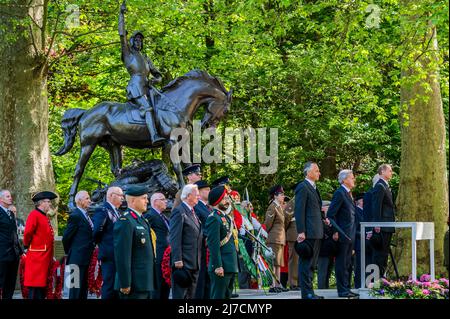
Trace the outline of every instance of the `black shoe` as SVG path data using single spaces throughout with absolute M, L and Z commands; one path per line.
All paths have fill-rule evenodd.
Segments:
M 281 292 L 278 287 L 272 287 L 269 289 L 269 293 L 279 293 Z
M 339 294 L 337 295 L 341 298 L 353 299 L 357 299 L 360 297 L 358 296 L 357 296 L 354 294 L 350 292 L 348 293 L 343 294 Z
M 283 287 L 279 287 L 280 290 L 281 288 L 281 292 L 287 292 L 290 290 L 287 288 Z
M 315 295 L 309 294 L 305 297 L 302 297 L 302 299 L 308 299 L 312 300 L 315 299 L 313 300 L 320 299 L 324 299 L 324 297 L 322 296 Z
M 231 298 L 238 298 L 239 296 L 239 294 L 233 293 L 231 294 Z
M 348 293 L 356 297 L 359 297 L 359 294 L 357 293 L 355 293 L 351 291 Z
M 290 287 L 290 290 L 293 291 L 300 291 L 301 289 L 301 288 L 297 286 Z

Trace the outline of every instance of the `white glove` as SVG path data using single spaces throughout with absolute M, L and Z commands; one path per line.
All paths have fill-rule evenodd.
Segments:
M 245 233 L 245 229 L 246 228 L 242 227 L 239 229 L 239 233 L 241 236 L 245 236 L 246 232 Z

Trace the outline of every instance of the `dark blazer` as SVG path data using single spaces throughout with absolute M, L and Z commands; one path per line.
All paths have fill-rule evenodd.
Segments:
M 327 212 L 327 217 L 336 221 L 336 223 L 342 230 L 354 243 L 356 230 L 355 225 L 355 206 L 353 201 L 350 195 L 345 188 L 341 186 L 334 192 L 333 197 Z M 349 240 L 339 233 L 339 242 L 345 243 L 349 243 Z M 333 231 L 336 232 L 335 228 Z
M 164 217 L 159 214 L 154 208 L 152 208 L 143 216 L 148 222 L 151 228 L 155 231 L 156 237 L 156 263 L 161 264 L 164 253 L 169 244 L 169 228 L 164 221 Z M 169 219 L 168 221 L 169 225 Z
M 199 200 L 198 204 L 194 207 L 194 210 L 200 220 L 203 226 L 204 224 L 205 226 L 206 220 L 211 212 L 211 211 L 208 206 L 206 206 L 203 202 Z
M 116 271 L 115 289 L 131 287 L 131 293 L 136 292 L 143 292 L 155 290 L 156 284 L 156 271 L 153 244 L 151 238 L 151 231 L 147 221 L 144 217 L 140 217 L 134 212 L 129 209 L 114 225 L 114 251 Z
M 99 252 L 98 259 L 104 261 L 114 261 L 114 245 L 113 236 L 114 222 L 117 221 L 120 216 L 119 212 L 115 212 L 113 207 L 107 201 L 100 206 L 95 209 L 95 212 L 92 220 L 94 225 L 93 235 L 94 241 L 98 244 Z
M 182 203 L 173 210 L 170 219 L 170 231 L 169 231 L 171 250 L 171 257 L 172 265 L 177 261 L 183 261 L 184 267 L 190 270 L 198 270 L 200 266 L 202 239 L 202 231 L 200 222 L 197 224 L 194 219 L 195 218 L 192 213 L 184 203 Z
M 82 266 L 89 265 L 95 245 L 93 237 L 93 231 L 89 223 L 81 211 L 77 207 L 69 216 L 67 227 L 64 232 L 62 240 L 65 253 L 68 255 L 67 260 L 67 264 L 76 264 Z
M 394 204 L 392 194 L 386 182 L 381 178 L 375 185 L 372 191 L 372 210 L 371 208 L 372 220 L 374 222 L 395 222 L 395 217 Z M 387 227 L 383 227 L 381 231 L 388 232 L 395 232 L 395 228 Z
M 360 229 L 360 223 L 366 221 L 364 217 L 364 212 L 362 208 L 356 206 L 355 209 L 355 229 L 356 227 L 355 237 L 354 250 L 356 251 L 360 251 L 361 249 L 361 245 L 360 234 L 361 236 Z
M 298 184 L 295 190 L 295 208 L 294 213 L 296 221 L 297 233 L 305 233 L 307 239 L 322 239 L 324 235 L 323 232 L 323 224 L 322 220 L 323 216 L 321 210 L 322 203 L 320 195 L 317 189 L 315 189 L 306 179 Z
M 22 253 L 22 249 L 19 242 L 17 232 L 17 227 L 15 218 L 14 213 L 10 212 L 11 218 L 9 217 L 7 213 L 4 209 L 0 207 L 0 262 L 13 261 L 17 260 Z

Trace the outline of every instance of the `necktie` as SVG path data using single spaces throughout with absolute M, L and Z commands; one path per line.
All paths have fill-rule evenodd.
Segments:
M 12 212 L 10 210 L 6 210 L 6 212 L 9 218 L 12 219 Z
M 191 209 L 191 213 L 193 214 L 193 217 L 197 226 L 199 225 L 199 222 L 194 210 L 195 209 Z
M 91 228 L 93 229 L 94 227 L 92 222 L 88 214 L 86 213 L 85 212 L 85 216 L 88 221 Z
M 161 213 L 160 215 L 165 223 L 167 227 L 168 229 L 169 227 L 169 221 L 165 215 Z
M 353 200 L 352 192 L 350 190 L 348 193 L 351 199 Z

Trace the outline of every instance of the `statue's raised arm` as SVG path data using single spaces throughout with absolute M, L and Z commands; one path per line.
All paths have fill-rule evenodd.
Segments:
M 128 47 L 126 31 L 125 24 L 125 19 L 124 14 L 125 14 L 127 10 L 125 1 L 121 4 L 120 9 L 118 27 L 122 52 L 122 59 L 124 60 L 126 56 L 130 55 L 129 54 L 129 47 Z

